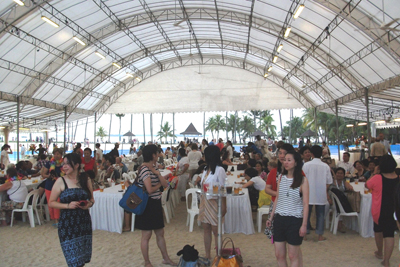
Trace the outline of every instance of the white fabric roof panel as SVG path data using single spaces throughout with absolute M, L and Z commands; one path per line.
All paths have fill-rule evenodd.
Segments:
M 312 86 L 317 81 L 322 84 L 317 90 L 326 90 L 336 99 L 353 92 L 346 84 L 351 84 L 350 80 L 356 79 L 357 91 L 372 84 L 381 84 L 382 98 L 387 87 L 396 84 L 391 95 L 399 90 L 397 83 L 386 83 L 386 79 L 395 79 L 400 73 L 400 40 L 394 40 L 388 45 L 379 44 L 382 48 L 369 51 L 364 48 L 383 34 L 382 30 L 371 30 L 356 23 L 359 19 L 365 26 L 380 28 L 383 12 L 381 2 L 366 0 L 360 2 L 355 10 L 331 33 L 331 37 L 316 45 L 316 53 L 309 56 L 299 71 L 293 69 L 330 22 L 348 2 L 343 0 L 338 0 L 329 4 L 321 0 L 306 1 L 303 13 L 295 20 L 288 15 L 288 10 L 294 2 L 290 0 L 272 1 L 273 0 L 254 1 L 253 22 L 249 38 L 249 25 L 252 1 L 239 0 L 229 1 L 216 1 L 220 16 L 219 26 L 217 21 L 215 0 L 182 1 L 186 9 L 191 11 L 186 15 L 177 1 L 145 0 L 150 12 L 156 13 L 161 26 L 168 38 L 163 37 L 139 1 L 113 0 L 103 1 L 105 12 L 94 1 L 72 0 L 68 1 L 51 1 L 33 9 L 23 17 L 18 17 L 18 23 L 8 20 L 11 25 L 4 33 L 0 24 L 0 57 L 3 61 L 0 65 L 0 91 L 19 95 L 28 84 L 34 85 L 23 95 L 46 101 L 37 105 L 49 106 L 52 102 L 65 105 L 72 110 L 69 104 L 78 92 L 47 82 L 45 76 L 34 83 L 29 75 L 24 75 L 25 70 L 8 65 L 7 61 L 44 73 L 48 73 L 72 86 L 85 87 L 85 93 L 92 91 L 104 94 L 106 98 L 128 94 L 129 90 L 123 94 L 113 86 L 120 81 L 132 85 L 132 78 L 124 80 L 127 72 L 133 73 L 135 68 L 144 73 L 144 79 L 135 89 L 152 92 L 154 83 L 164 72 L 176 74 L 194 64 L 215 65 L 211 67 L 226 72 L 225 68 L 241 72 L 242 76 L 257 76 L 261 78 L 263 86 L 270 88 L 282 88 L 283 84 L 290 76 L 291 86 L 281 90 L 295 99 L 290 93 L 303 90 L 302 85 Z M 68 114 L 71 118 L 112 111 L 113 103 L 99 104 L 100 98 L 87 95 L 79 104 L 77 114 Z M 268 66 L 282 26 L 287 17 L 292 30 L 289 39 L 280 39 L 284 47 L 273 70 L 274 75 L 264 80 L 264 71 Z M 137 43 L 120 30 L 106 13 L 110 9 L 120 21 L 129 23 L 131 31 L 146 48 L 159 47 L 143 58 L 143 53 Z M 50 53 L 32 43 L 32 39 L 24 34 L 18 35 L 9 31 L 14 26 L 39 39 L 69 54 L 60 56 L 57 51 Z M 385 0 L 385 24 L 400 15 L 400 8 L 396 0 Z M 99 49 L 99 43 L 80 46 L 72 38 L 76 33 L 76 24 L 80 27 L 80 37 L 87 41 L 87 32 L 107 46 Z M 0 16 L 2 20 L 9 19 L 3 15 L 16 10 L 27 12 L 29 7 L 15 6 L 11 0 L 0 2 Z M 307 104 L 299 97 L 300 106 L 315 107 L 326 103 L 314 91 L 307 90 Z M 348 59 L 353 58 L 343 71 L 344 81 L 336 75 L 325 77 L 331 73 L 330 68 Z M 122 58 L 131 58 L 136 53 L 130 67 L 118 70 L 110 64 Z M 179 67 L 177 56 L 167 43 L 166 39 L 173 41 L 185 67 Z M 59 24 L 60 28 L 55 28 L 41 20 L 41 15 L 45 15 Z M 194 36 L 190 37 L 188 23 L 192 25 L 203 56 L 201 60 Z M 110 74 L 114 82 L 106 80 L 100 83 L 93 72 L 102 71 L 103 80 Z M 73 59 L 76 58 L 96 70 L 84 71 L 85 66 Z M 334 60 L 330 63 L 325 62 L 325 56 L 320 55 L 330 53 Z M 178 104 L 159 107 L 167 113 Z M 194 92 L 201 94 L 210 89 L 196 87 Z M 101 59 L 95 55 L 95 50 L 105 55 L 107 59 Z M 52 6 L 62 13 L 51 16 Z M 228 88 L 235 85 L 227 79 L 223 84 Z M 293 107 L 293 103 L 285 107 L 285 101 L 280 101 L 282 109 Z M 354 54 L 362 49 L 361 59 L 354 58 Z M 163 72 L 157 74 L 161 67 L 153 61 L 161 62 Z M 225 64 L 232 67 L 218 68 L 217 64 Z M 251 53 L 246 53 L 247 43 L 251 46 Z M 12 96 L 4 96 L 3 100 L 12 101 Z M 210 108 L 206 103 L 195 108 Z M 221 50 L 221 33 L 225 47 Z M 224 109 L 233 109 L 230 102 Z M 395 33 L 388 31 L 389 35 L 393 38 Z M 65 58 L 60 67 L 60 57 Z M 201 85 L 207 86 L 208 82 L 200 82 Z M 245 56 L 247 64 L 242 68 Z M 285 64 L 287 69 L 277 67 Z M 60 17 L 68 17 L 67 22 Z M 400 24 L 396 22 L 392 25 L 396 27 Z M 54 106 L 59 111 L 62 106 Z M 365 108 L 356 104 L 360 110 Z M 387 42 L 387 35 L 382 41 Z M 134 112 L 141 112 L 136 107 Z M 150 58 L 152 52 L 155 58 Z

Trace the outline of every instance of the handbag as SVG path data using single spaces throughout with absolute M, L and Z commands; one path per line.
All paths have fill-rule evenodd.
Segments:
M 149 197 L 144 185 L 140 187 L 138 182 L 139 178 L 137 176 L 133 184 L 128 187 L 127 190 L 120 201 L 119 200 L 119 205 L 125 210 L 134 214 L 139 215 L 143 214 L 147 204 L 148 198 Z M 140 174 L 140 169 L 139 172 Z
M 361 197 L 360 192 L 351 191 L 347 191 L 349 192 L 346 192 L 348 201 L 349 202 L 351 207 L 353 211 L 359 213 L 360 211 L 360 207 Z
M 268 226 L 266 226 L 264 233 L 267 237 L 268 239 L 272 239 L 273 235 L 273 223 L 274 221 L 272 217 L 271 220 L 271 224 L 268 228 Z M 274 204 L 271 199 L 269 210 L 271 211 L 273 210 L 273 206 Z
M 243 261 L 240 250 L 239 248 L 235 248 L 232 238 L 227 237 L 223 240 L 221 252 L 221 256 L 216 256 L 213 261 L 211 267 L 242 267 L 243 265 Z M 229 243 L 231 243 L 232 247 L 233 248 L 225 248 L 225 246 Z

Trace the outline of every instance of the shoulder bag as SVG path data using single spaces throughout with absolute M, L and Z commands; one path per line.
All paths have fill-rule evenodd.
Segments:
M 221 256 L 217 256 L 215 257 L 211 266 L 214 267 L 242 267 L 243 265 L 243 261 L 240 250 L 239 248 L 235 248 L 232 238 L 227 237 L 223 240 L 221 252 Z M 232 246 L 232 248 L 225 248 L 225 246 L 230 242 Z
M 138 175 L 135 180 L 133 184 L 128 187 L 127 190 L 120 201 L 119 204 L 123 209 L 134 214 L 139 215 L 143 214 L 147 204 L 148 198 L 149 197 L 144 185 L 140 187 L 138 182 L 140 176 Z M 138 171 L 139 175 L 142 168 L 141 167 Z

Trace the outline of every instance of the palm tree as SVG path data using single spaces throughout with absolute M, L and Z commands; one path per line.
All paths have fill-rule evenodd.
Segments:
M 268 136 L 273 138 L 273 140 L 276 135 L 276 126 L 272 124 L 274 120 L 270 111 L 266 111 L 262 112 L 263 117 L 261 119 L 261 123 L 260 128 L 264 130 L 264 129 Z
M 165 143 L 167 143 L 167 138 L 169 137 L 173 137 L 173 138 L 177 137 L 173 134 L 173 130 L 171 128 L 171 124 L 170 126 L 168 122 L 165 122 L 164 126 L 160 125 L 160 130 L 157 134 L 158 137 L 161 142 L 162 138 L 165 138 Z
M 235 130 L 237 131 L 240 120 L 241 119 L 237 116 L 232 114 L 228 117 L 228 120 L 227 131 L 232 133 L 232 139 L 234 143 L 235 141 L 235 134 L 236 134 Z M 236 126 L 236 130 L 235 128 Z
M 206 129 L 206 131 L 210 131 L 212 135 L 212 139 L 214 139 L 214 135 L 213 135 L 216 128 L 216 122 L 214 117 L 210 117 L 206 123 L 205 131 Z
M 301 135 L 305 130 L 303 127 L 303 122 L 301 118 L 299 117 L 293 117 L 291 121 L 287 121 L 286 124 L 289 126 L 284 126 L 282 131 L 281 135 L 286 137 L 290 137 L 293 143 L 296 143 L 297 138 L 301 136 Z M 290 128 L 291 125 L 291 136 L 289 136 Z
M 103 138 L 107 136 L 108 135 L 104 128 L 101 126 L 97 129 L 99 130 L 96 132 L 96 136 L 99 136 L 100 137 L 102 142 L 103 142 Z
M 115 114 L 119 119 L 120 124 L 118 125 L 120 125 L 119 128 L 119 141 L 121 141 L 121 118 L 125 116 L 125 114 L 117 114 L 119 113 Z
M 254 123 L 253 122 L 254 128 L 254 133 L 257 129 L 257 125 L 256 120 L 258 118 L 260 118 L 261 112 L 262 111 L 253 110 L 249 110 L 251 111 L 247 111 L 247 114 L 253 117 Z M 261 121 L 259 121 L 260 123 L 261 125 Z
M 216 124 L 215 130 L 217 133 L 217 139 L 219 139 L 219 131 L 226 128 L 226 124 L 224 119 L 223 119 L 222 115 L 217 114 L 215 117 L 215 126 Z
M 240 126 L 243 137 L 243 139 L 246 139 L 254 130 L 254 126 L 253 122 L 251 118 L 245 115 L 240 123 Z

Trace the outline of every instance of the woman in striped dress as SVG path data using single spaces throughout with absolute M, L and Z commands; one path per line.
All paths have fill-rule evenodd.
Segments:
M 203 195 L 201 197 L 198 220 L 201 222 L 204 230 L 204 242 L 206 254 L 206 258 L 211 259 L 211 252 L 212 232 L 214 235 L 215 243 L 217 248 L 218 222 L 218 207 L 217 198 L 209 196 Z M 217 183 L 221 186 L 223 186 L 225 182 L 226 174 L 224 169 L 221 165 L 220 152 L 219 148 L 216 146 L 208 146 L 205 150 L 205 158 L 207 165 L 202 175 L 201 180 L 201 185 L 205 184 L 209 184 L 211 189 L 213 184 Z M 226 215 L 226 198 L 222 198 L 222 216 Z
M 271 215 L 274 221 L 274 233 L 273 237 L 275 249 L 275 253 L 279 266 L 287 266 L 286 255 L 286 243 L 288 243 L 288 252 L 291 262 L 291 266 L 302 266 L 302 256 L 300 248 L 303 238 L 306 234 L 309 202 L 309 187 L 307 178 L 303 175 L 302 170 L 303 163 L 300 154 L 294 151 L 288 151 L 285 157 L 283 164 L 284 169 L 282 174 L 279 179 L 276 197 Z M 272 222 L 270 218 L 267 223 L 268 228 Z

